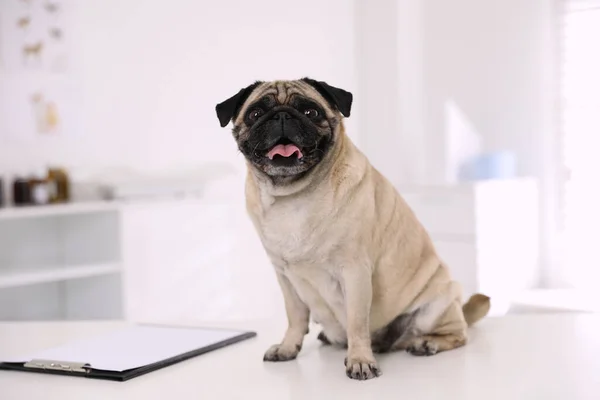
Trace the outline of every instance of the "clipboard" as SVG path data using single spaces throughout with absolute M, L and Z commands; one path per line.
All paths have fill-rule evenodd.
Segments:
M 256 336 L 256 332 L 206 328 L 183 328 L 143 325 L 135 325 L 106 334 L 66 343 L 60 346 L 17 357 L 4 358 L 0 357 L 0 370 L 6 370 L 74 376 L 123 382 L 148 373 L 239 342 Z

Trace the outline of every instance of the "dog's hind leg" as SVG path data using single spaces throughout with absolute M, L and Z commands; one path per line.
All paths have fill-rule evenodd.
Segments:
M 420 356 L 428 356 L 463 346 L 467 343 L 467 324 L 464 318 L 461 304 L 459 299 L 455 299 L 442 314 L 432 330 L 422 334 L 419 334 L 398 342 L 394 344 L 393 350 L 405 350 L 413 355 Z

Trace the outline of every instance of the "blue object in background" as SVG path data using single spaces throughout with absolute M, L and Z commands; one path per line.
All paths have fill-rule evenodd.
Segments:
M 517 158 L 515 153 L 510 151 L 499 151 L 480 155 L 474 158 L 461 168 L 461 175 L 460 179 L 469 181 L 476 180 L 505 179 L 510 179 L 517 176 Z

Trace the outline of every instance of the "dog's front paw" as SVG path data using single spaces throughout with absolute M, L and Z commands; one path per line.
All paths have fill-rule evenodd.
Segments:
M 366 380 L 374 378 L 379 377 L 382 373 L 378 366 L 377 362 L 373 358 L 359 357 L 354 357 L 350 356 L 345 358 L 344 363 L 346 367 L 346 373 L 349 378 L 353 379 L 362 380 Z
M 296 358 L 298 354 L 301 349 L 301 345 L 291 346 L 286 346 L 282 344 L 274 345 L 267 350 L 262 361 L 273 362 L 288 361 Z

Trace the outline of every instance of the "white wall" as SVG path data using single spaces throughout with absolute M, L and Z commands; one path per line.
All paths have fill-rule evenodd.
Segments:
M 538 148 L 552 128 L 548 123 L 554 99 L 551 90 L 553 85 L 552 46 L 553 0 L 505 0 L 501 1 L 457 0 L 450 2 L 435 0 L 382 0 L 376 7 L 364 0 L 357 0 L 357 28 L 362 36 L 357 42 L 360 55 L 358 85 L 366 87 L 362 101 L 367 102 L 361 127 L 361 146 L 375 157 L 381 151 L 394 155 L 399 161 L 380 164 L 400 181 L 420 181 L 440 184 L 444 179 L 444 109 L 446 101 L 454 100 L 482 137 L 485 151 L 508 149 L 515 150 L 519 158 L 519 174 L 540 176 L 542 169 L 542 155 Z M 407 146 L 415 141 L 413 131 L 421 129 L 418 120 L 425 122 L 425 143 L 417 142 L 416 146 Z M 405 127 L 407 118 L 412 124 Z M 401 168 L 411 169 L 407 171 L 397 171 Z
M 421 0 L 381 0 L 376 3 L 365 0 L 356 0 L 356 19 L 358 63 L 358 83 L 361 96 L 357 100 L 362 116 L 359 122 L 360 146 L 377 168 L 392 181 L 400 183 L 423 183 L 425 179 L 426 152 L 424 146 L 425 133 L 424 129 L 423 106 L 424 86 L 422 69 L 423 65 L 422 49 L 423 45 Z
M 71 57 L 78 66 L 76 73 L 83 86 L 83 103 L 82 134 L 76 139 L 49 139 L 34 143 L 13 141 L 0 145 L 0 170 L 27 170 L 31 165 L 49 162 L 70 166 L 99 167 L 120 165 L 146 169 L 161 169 L 194 166 L 209 161 L 228 161 L 242 165 L 229 129 L 220 129 L 214 110 L 215 105 L 257 79 L 291 79 L 309 75 L 351 91 L 355 89 L 353 7 L 345 0 L 289 2 L 283 8 L 277 0 L 223 0 L 209 3 L 193 0 L 151 1 L 127 0 L 75 0 L 74 31 L 76 48 Z M 14 77 L 0 74 L 0 86 Z M 352 118 L 348 124 L 351 132 L 354 123 Z
M 454 100 L 470 120 L 483 139 L 484 148 L 489 151 L 508 149 L 517 151 L 520 174 L 540 176 L 542 169 L 540 144 L 549 133 L 545 120 L 548 116 L 545 109 L 552 106 L 553 98 L 547 98 L 547 89 L 549 85 L 546 74 L 551 62 L 546 51 L 549 42 L 553 39 L 549 34 L 549 22 L 552 15 L 552 2 L 547 0 L 533 0 L 529 1 L 513 0 L 494 1 L 458 0 L 447 2 L 424 0 L 423 5 L 423 29 L 425 78 L 427 87 L 427 128 L 429 144 L 428 149 L 434 151 L 428 176 L 436 181 L 441 179 L 439 162 L 444 159 L 435 143 L 442 142 L 444 130 L 443 121 L 444 103 L 448 100 Z

